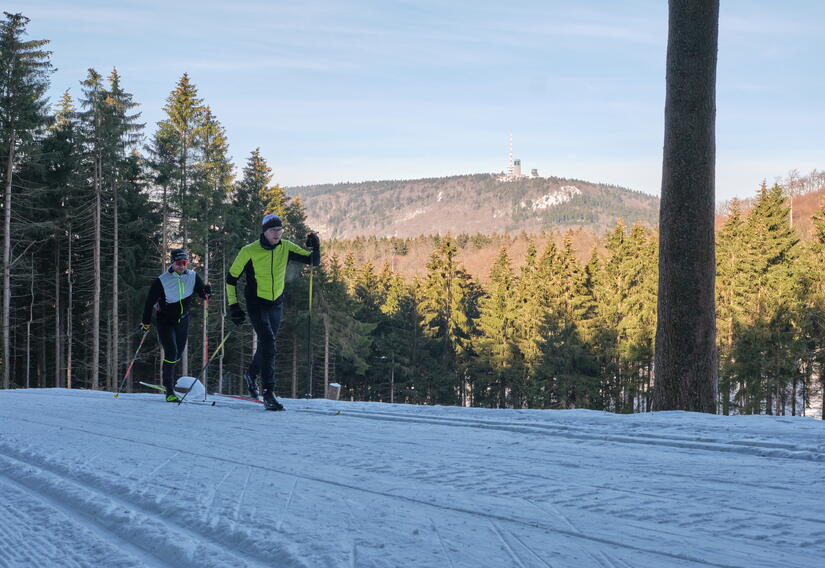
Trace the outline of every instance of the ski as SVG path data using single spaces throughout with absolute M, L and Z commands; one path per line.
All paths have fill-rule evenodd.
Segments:
M 279 405 L 279 408 L 272 408 L 268 407 L 265 401 L 256 398 L 240 395 L 234 395 L 219 393 L 212 393 L 213 395 L 236 399 L 261 404 L 268 410 L 278 410 L 282 411 L 286 409 Z
M 205 401 L 189 400 L 185 400 L 184 403 L 187 404 L 197 404 L 209 406 L 215 406 L 217 402 L 213 401 Z M 163 386 L 139 381 L 139 385 L 140 384 L 148 388 L 156 390 L 165 393 L 165 389 Z
M 260 404 L 264 402 L 259 399 L 241 395 L 234 395 L 219 393 L 212 393 L 212 395 L 243 400 Z

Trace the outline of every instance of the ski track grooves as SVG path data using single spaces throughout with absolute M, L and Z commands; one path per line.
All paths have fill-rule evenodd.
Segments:
M 504 537 L 501 530 L 494 520 L 490 520 L 490 524 L 493 531 L 498 537 L 500 541 L 503 545 L 508 554 L 515 564 L 521 568 L 527 568 Z
M 449 564 L 450 568 L 456 568 L 447 549 L 443 538 L 434 521 L 430 516 L 428 519 L 434 532 L 437 537 L 444 555 Z
M 82 511 L 71 504 L 70 500 L 43 490 L 29 482 L 18 480 L 10 476 L 6 472 L 0 471 L 0 483 L 14 488 L 28 495 L 62 514 L 72 522 L 81 527 L 104 542 L 110 543 L 128 556 L 132 557 L 148 568 L 172 568 L 173 564 L 168 564 L 149 550 L 142 548 L 123 538 L 116 532 L 110 529 L 95 516 Z M 0 460 L 6 457 L 2 456 Z
M 733 510 L 745 513 L 756 513 L 760 515 L 767 515 L 790 520 L 802 520 L 818 524 L 825 524 L 825 519 L 796 515 L 791 515 L 770 511 L 756 511 L 743 507 L 732 505 L 728 503 L 726 507 Z M 606 490 L 642 496 L 649 496 L 658 499 L 679 501 L 679 498 L 670 497 L 664 494 L 649 494 L 640 490 L 631 491 L 614 487 L 608 487 L 596 484 L 589 484 L 578 480 L 577 484 L 582 487 L 586 486 L 601 491 Z M 664 475 L 681 479 L 691 479 L 694 477 L 690 474 L 682 474 L 675 472 L 660 472 L 660 475 Z M 330 415 L 336 415 L 336 412 L 330 411 L 303 409 L 293 409 L 299 412 L 303 412 Z M 738 487 L 741 486 L 741 482 L 734 479 L 729 480 L 723 479 L 715 479 L 714 482 L 734 485 Z M 538 479 L 545 480 L 546 478 L 538 475 Z M 104 424 L 90 424 L 91 425 L 104 426 Z M 170 494 L 175 490 L 170 489 Z M 20 421 L 25 419 L 16 418 Z M 562 433 L 558 435 L 564 437 Z
M 499 521 L 533 528 L 537 528 L 575 538 L 659 557 L 694 563 L 698 565 L 722 568 L 738 568 L 738 566 L 707 561 L 692 555 L 671 553 L 642 547 L 607 538 L 556 528 L 536 520 L 527 520 L 514 518 L 503 515 L 483 512 L 460 506 L 454 506 L 436 503 L 426 500 L 358 486 L 316 476 L 306 475 L 287 470 L 243 462 L 229 458 L 198 453 L 176 448 L 171 448 L 160 443 L 91 431 L 86 429 L 64 425 L 55 425 L 17 417 L 13 419 L 40 425 L 58 426 L 68 430 L 74 430 L 98 436 L 182 453 L 200 458 L 205 458 L 232 464 L 246 466 L 264 471 L 272 472 L 355 491 L 387 498 L 400 500 L 416 504 L 470 515 L 486 519 L 490 522 Z M 10 447 L 0 439 L 0 448 L 5 448 L 16 454 L 14 449 Z M 63 474 L 70 475 L 70 471 Z M 209 535 L 197 535 L 203 537 Z M 181 527 L 183 531 L 188 530 Z
M 89 520 L 82 525 L 86 526 L 91 522 L 116 538 L 118 542 L 131 543 L 134 550 L 141 550 L 146 557 L 158 559 L 151 566 L 259 566 L 269 566 L 272 558 L 262 553 L 258 555 L 248 554 L 236 547 L 229 549 L 219 544 L 215 538 L 217 534 L 201 533 L 135 503 L 114 496 L 117 488 L 97 487 L 78 478 L 70 471 L 64 471 L 38 456 L 28 456 L 9 447 L 0 440 L 0 462 L 5 461 L 4 476 L 41 496 L 47 495 L 49 502 L 71 517 Z M 306 567 L 299 559 L 282 557 L 283 566 Z M 196 551 L 187 551 L 185 546 L 179 544 L 181 540 L 200 543 Z M 155 556 L 154 551 L 167 550 L 165 557 Z M 204 562 L 204 555 L 215 562 Z M 10 471 L 18 472 L 16 476 L 10 475 Z
M 801 448 L 788 444 L 739 440 L 724 443 L 708 438 L 693 438 L 645 434 L 640 434 L 636 437 L 625 436 L 596 432 L 589 432 L 583 429 L 565 425 L 530 422 L 476 421 L 468 419 L 436 417 L 401 416 L 397 414 L 358 410 L 346 410 L 340 415 L 349 417 L 396 422 L 407 422 L 433 424 L 447 426 L 497 430 L 550 435 L 572 439 L 593 440 L 632 444 L 665 446 L 669 447 L 735 453 L 766 457 L 794 459 L 808 461 L 825 461 L 825 453 L 819 448 Z M 331 411 L 302 408 L 296 408 L 292 411 L 330 415 L 334 415 Z

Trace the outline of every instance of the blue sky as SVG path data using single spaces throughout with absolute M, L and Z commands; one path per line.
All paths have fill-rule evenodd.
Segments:
M 106 75 L 115 66 L 142 109 L 148 132 L 163 118 L 162 105 L 182 73 L 187 72 L 228 132 L 234 161 L 241 166 L 255 146 L 261 148 L 281 185 L 426 177 L 505 170 L 508 132 L 525 170 L 537 168 L 540 174 L 612 183 L 658 195 L 661 175 L 667 11 L 667 0 L 494 2 L 468 1 L 209 1 L 6 0 L 2 9 L 30 16 L 29 38 L 51 40 L 54 100 L 67 88 L 75 96 L 89 66 Z M 761 181 L 784 177 L 791 170 L 825 169 L 825 74 L 823 70 L 825 3 L 817 0 L 722 0 L 717 88 L 717 199 L 750 196 Z

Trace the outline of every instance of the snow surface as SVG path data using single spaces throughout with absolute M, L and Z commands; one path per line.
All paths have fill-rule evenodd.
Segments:
M 216 397 L 217 406 L 167 404 L 156 394 L 125 394 L 63 389 L 0 390 L 0 567 L 438 567 L 588 567 L 611 568 L 680 566 L 823 567 L 825 545 L 825 423 L 808 418 L 755 416 L 727 417 L 677 412 L 619 415 L 590 411 L 496 410 L 327 401 L 284 400 L 288 412 L 267 412 L 256 403 Z

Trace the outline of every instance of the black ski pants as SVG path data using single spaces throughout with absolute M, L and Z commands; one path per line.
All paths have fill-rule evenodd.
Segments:
M 188 335 L 188 329 L 189 317 L 184 317 L 180 321 L 170 322 L 158 319 L 156 323 L 158 336 L 163 348 L 164 354 L 162 369 L 162 378 L 163 386 L 168 389 L 172 389 L 176 383 L 175 372 L 175 368 L 181 357 L 186 346 Z
M 273 306 L 263 306 L 247 302 L 250 321 L 257 335 L 258 342 L 256 351 L 248 369 L 249 374 L 254 380 L 260 373 L 262 389 L 274 389 L 275 382 L 274 378 L 276 351 L 276 339 L 281 323 L 283 309 L 282 302 L 278 301 Z

